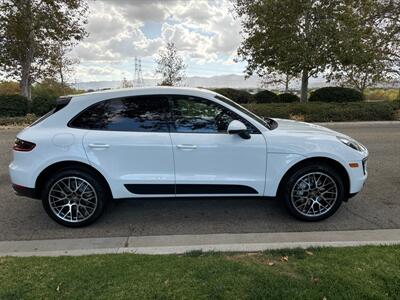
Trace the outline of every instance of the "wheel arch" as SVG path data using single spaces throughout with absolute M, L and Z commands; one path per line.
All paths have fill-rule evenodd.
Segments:
M 62 161 L 54 163 L 48 166 L 43 170 L 41 172 L 37 178 L 35 184 L 35 190 L 38 197 L 40 197 L 41 190 L 42 190 L 46 180 L 53 173 L 63 169 L 76 169 L 92 173 L 101 180 L 102 184 L 105 186 L 108 191 L 110 196 L 112 196 L 111 188 L 108 182 L 103 174 L 91 165 L 78 161 L 69 160 L 67 161 Z
M 281 179 L 278 187 L 277 196 L 281 196 L 285 182 L 287 181 L 290 175 L 291 175 L 299 169 L 308 165 L 312 163 L 321 163 L 326 164 L 334 168 L 341 175 L 344 180 L 345 190 L 347 197 L 350 195 L 350 177 L 345 167 L 338 161 L 331 158 L 319 156 L 320 157 L 315 157 L 307 158 L 298 162 L 288 169 L 284 175 Z

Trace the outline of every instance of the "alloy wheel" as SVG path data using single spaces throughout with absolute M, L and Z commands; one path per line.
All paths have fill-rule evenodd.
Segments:
M 327 174 L 320 172 L 311 172 L 298 179 L 294 185 L 291 192 L 291 201 L 295 209 L 301 214 L 308 217 L 317 217 L 325 214 L 332 209 L 336 202 L 338 197 L 338 188 L 336 182 Z
M 92 185 L 87 181 L 81 178 L 71 176 L 62 178 L 52 185 L 49 191 L 48 199 L 50 207 L 53 213 L 60 219 L 67 222 L 76 223 L 82 222 L 90 218 L 96 210 L 98 204 L 98 200 L 96 192 Z

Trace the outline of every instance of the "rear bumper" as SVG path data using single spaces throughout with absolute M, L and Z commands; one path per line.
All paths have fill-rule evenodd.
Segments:
M 37 177 L 33 176 L 32 163 L 31 163 L 24 161 L 18 163 L 17 164 L 15 160 L 9 164 L 9 173 L 11 181 L 14 185 L 30 188 L 35 188 L 35 182 L 36 178 Z
M 38 195 L 37 194 L 35 189 L 34 188 L 30 188 L 22 186 L 16 184 L 12 184 L 12 186 L 15 192 L 18 196 L 22 196 L 31 198 L 35 199 L 39 199 Z

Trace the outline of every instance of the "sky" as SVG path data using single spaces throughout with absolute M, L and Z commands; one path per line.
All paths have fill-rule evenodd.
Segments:
M 73 49 L 71 56 L 79 58 L 80 62 L 72 79 L 79 82 L 88 81 L 119 80 L 123 78 L 132 79 L 134 71 L 134 56 L 140 57 L 142 61 L 143 78 L 155 78 L 155 58 L 160 49 L 164 47 L 167 42 L 174 42 L 187 67 L 186 76 L 209 76 L 233 74 L 243 74 L 245 63 L 235 63 L 236 51 L 241 42 L 240 29 L 240 21 L 233 17 L 231 2 L 226 0 L 97 0 L 89 2 L 90 12 L 88 18 L 87 30 L 90 36 Z

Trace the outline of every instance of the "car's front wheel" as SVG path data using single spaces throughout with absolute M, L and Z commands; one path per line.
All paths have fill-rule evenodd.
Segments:
M 283 195 L 285 203 L 290 212 L 296 217 L 302 220 L 309 221 L 319 221 L 327 218 L 335 213 L 345 199 L 345 186 L 342 178 L 335 168 L 324 164 L 313 164 L 301 168 L 292 173 L 287 180 L 283 190 Z
M 55 175 L 49 178 L 45 184 L 42 194 L 42 202 L 45 209 L 49 216 L 57 222 L 65 226 L 72 227 L 80 227 L 88 225 L 95 221 L 102 213 L 104 209 L 108 194 L 98 178 L 92 173 L 81 170 L 66 169 L 59 172 Z

